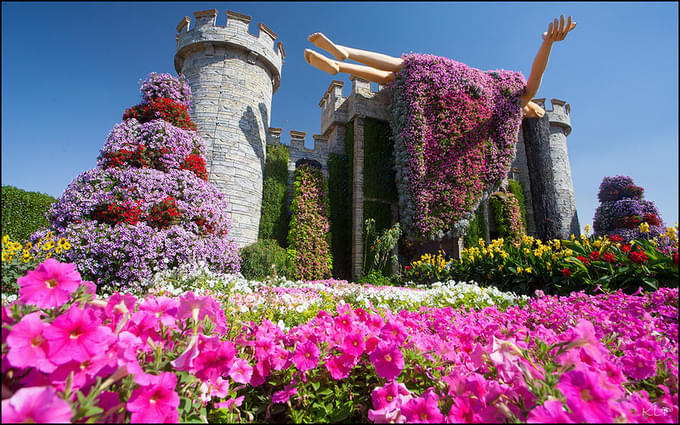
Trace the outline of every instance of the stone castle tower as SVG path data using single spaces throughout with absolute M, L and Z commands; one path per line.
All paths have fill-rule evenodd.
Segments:
M 206 144 L 209 180 L 227 195 L 233 227 L 230 233 L 240 248 L 257 240 L 261 206 L 263 171 L 266 152 L 266 141 L 269 129 L 272 94 L 278 89 L 281 79 L 281 70 L 285 54 L 281 41 L 274 45 L 277 34 L 260 22 L 258 37 L 248 32 L 251 17 L 227 10 L 226 26 L 216 25 L 217 9 L 194 12 L 196 18 L 193 28 L 189 29 L 190 17 L 184 17 L 177 27 L 177 45 L 174 63 L 176 71 L 186 77 L 193 94 L 193 105 L 192 118 L 197 125 L 198 132 Z

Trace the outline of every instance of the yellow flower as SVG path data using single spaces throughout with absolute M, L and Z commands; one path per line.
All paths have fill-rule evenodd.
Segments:
M 7 234 L 2 237 L 2 244 L 4 245 L 9 243 L 9 234 L 8 236 Z
M 71 248 L 71 244 L 68 242 L 66 242 L 63 247 L 64 250 L 69 250 Z
M 551 268 L 551 262 L 546 262 L 546 267 L 549 271 Z
M 573 241 L 575 239 L 575 235 L 573 234 L 571 234 L 570 239 Z
M 22 253 L 23 258 L 25 258 L 26 260 L 26 258 L 30 259 L 31 257 L 30 251 L 28 250 L 23 250 Z
M 600 248 L 602 244 L 601 240 L 599 239 L 593 242 L 593 246 L 597 247 L 595 248 Z
M 7 262 L 11 261 L 12 257 L 11 255 L 5 252 L 2 252 L 1 257 L 1 259 L 3 262 Z
M 571 249 L 568 248 L 564 251 L 564 255 L 569 256 L 573 256 L 573 251 Z
M 517 268 L 517 274 L 521 274 L 523 270 L 524 269 L 520 266 L 518 267 Z
M 646 222 L 641 222 L 639 226 L 640 232 L 645 233 L 649 233 L 649 224 Z
M 500 265 L 498 268 L 499 271 L 502 271 L 504 269 L 504 265 Z
M 55 245 L 54 241 L 51 240 L 44 244 L 42 248 L 44 251 L 48 251 L 52 249 Z
M 55 246 L 54 253 L 57 254 L 61 254 L 62 250 L 63 249 L 59 246 L 57 246 L 56 248 Z
M 510 255 L 507 252 L 503 251 L 501 253 L 502 258 L 505 259 Z
M 45 239 L 52 239 L 53 237 L 53 232 L 51 231 L 49 231 L 45 237 Z
M 524 248 L 523 250 L 524 254 L 528 254 L 527 255 L 532 251 L 529 248 Z
M 525 270 L 526 273 L 530 274 L 532 273 L 532 269 L 531 267 L 527 267 Z
M 51 257 L 52 256 L 52 252 L 48 252 L 46 256 L 44 257 L 47 259 Z
M 585 226 L 584 230 L 586 234 L 588 234 L 590 230 L 590 226 L 589 224 Z

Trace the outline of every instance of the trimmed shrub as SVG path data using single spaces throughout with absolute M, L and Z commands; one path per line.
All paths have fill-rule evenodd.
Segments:
M 49 211 L 50 228 L 34 233 L 32 239 L 41 238 L 47 230 L 53 230 L 57 238 L 65 237 L 73 247 L 65 254 L 68 261 L 75 263 L 82 277 L 94 282 L 106 292 L 134 288 L 140 291 L 147 287 L 154 272 L 185 265 L 194 266 L 207 265 L 212 271 L 226 273 L 239 271 L 239 262 L 236 246 L 228 237 L 231 222 L 228 217 L 226 196 L 205 180 L 205 148 L 202 140 L 195 132 L 178 127 L 159 118 L 144 122 L 131 118 L 116 125 L 108 136 L 97 161 L 97 168 L 84 172 L 71 182 L 65 191 Z M 157 99 L 170 99 L 169 106 L 181 109 L 175 116 L 190 106 L 190 91 L 185 82 L 167 74 L 152 74 L 149 80 L 142 84 L 143 105 L 152 107 Z
M 307 163 L 303 163 L 297 167 L 295 174 L 294 195 L 291 207 L 291 219 L 288 237 L 288 255 L 294 261 L 297 279 L 306 280 L 314 280 L 327 278 L 331 276 L 332 264 L 332 256 L 330 250 L 330 228 L 328 216 L 327 184 L 320 169 Z
M 261 213 L 259 228 L 259 239 L 275 239 L 279 245 L 285 248 L 287 245 L 288 223 L 289 219 L 286 195 L 288 180 L 288 168 L 289 148 L 287 145 L 267 145 L 267 156 L 263 176 L 263 189 Z
M 263 239 L 243 248 L 238 252 L 241 259 L 241 272 L 246 279 L 261 281 L 270 276 L 284 276 L 291 279 L 295 273 L 295 269 L 287 255 L 286 250 L 279 245 L 275 239 Z
M 2 234 L 20 242 L 27 240 L 31 234 L 41 228 L 46 227 L 49 223 L 45 216 L 50 207 L 56 200 L 56 199 L 46 194 L 22 190 L 13 186 L 3 185 L 1 189 L 1 197 L 2 205 L 1 210 L 2 230 Z
M 471 221 L 464 238 L 464 243 L 465 247 L 470 247 L 476 245 L 480 239 L 486 240 L 487 224 L 484 215 L 483 206 L 480 202 L 480 205 L 475 212 L 473 220 Z

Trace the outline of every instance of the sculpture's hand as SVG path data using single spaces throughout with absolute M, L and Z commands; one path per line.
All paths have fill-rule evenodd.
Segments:
M 572 19 L 570 15 L 567 20 L 565 25 L 564 15 L 561 15 L 560 20 L 556 18 L 553 22 L 549 24 L 548 31 L 542 35 L 544 41 L 550 43 L 563 40 L 569 32 L 575 28 L 576 24 L 574 21 L 572 24 Z

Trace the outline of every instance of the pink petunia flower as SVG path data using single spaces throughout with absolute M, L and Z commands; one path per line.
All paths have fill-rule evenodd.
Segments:
M 20 286 L 19 293 L 19 301 L 24 303 L 36 305 L 39 308 L 52 308 L 59 307 L 68 302 L 72 293 L 76 291 L 82 280 L 80 275 L 76 270 L 75 264 L 65 263 L 61 263 L 51 258 L 37 266 L 35 270 L 30 271 L 23 277 L 17 281 Z
M 67 311 L 56 318 L 43 332 L 44 337 L 48 341 L 49 349 L 48 359 L 57 364 L 63 364 L 73 360 L 83 362 L 104 351 L 108 348 L 115 338 L 111 329 L 105 326 L 101 326 L 101 322 L 95 318 L 92 310 L 80 308 L 76 305 L 72 305 Z
M 353 334 L 348 334 L 344 337 L 342 347 L 343 352 L 354 357 L 358 357 L 362 355 L 364 351 L 365 347 L 365 343 L 364 338 L 361 334 L 355 333 L 351 333 Z
M 431 391 L 427 391 L 421 396 L 410 400 L 401 406 L 401 413 L 406 417 L 406 422 L 413 423 L 439 423 L 444 422 L 444 416 L 439 409 L 437 400 L 439 398 Z
M 343 355 L 337 356 L 329 356 L 324 359 L 324 364 L 331 375 L 333 379 L 337 380 L 344 379 L 348 377 L 352 369 L 356 365 L 358 358 L 346 353 L 341 354 Z
M 177 313 L 179 305 L 179 301 L 177 299 L 160 296 L 158 297 L 145 299 L 140 305 L 140 310 L 146 310 L 152 312 L 165 327 L 175 327 L 175 317 Z
M 380 338 L 385 341 L 391 341 L 398 345 L 402 344 L 405 340 L 407 336 L 407 332 L 405 327 L 398 321 L 394 320 L 395 321 L 389 321 L 384 325 L 380 331 Z
M 309 341 L 305 341 L 304 343 L 298 343 L 294 353 L 292 359 L 297 369 L 303 372 L 314 368 L 317 366 L 320 354 L 320 350 L 315 344 Z
M 400 374 L 404 366 L 404 357 L 398 346 L 394 343 L 380 342 L 369 357 L 375 368 L 378 375 L 379 376 L 386 379 L 392 379 Z
M 614 394 L 601 386 L 599 377 L 596 373 L 581 369 L 575 369 L 567 372 L 562 375 L 559 382 L 556 386 L 564 395 L 566 400 L 567 405 L 571 411 L 575 413 L 578 417 L 574 417 L 575 421 L 598 422 L 612 422 L 614 417 L 608 403 Z
M 56 390 L 51 387 L 25 387 L 20 389 L 10 398 L 2 401 L 2 423 L 70 423 L 72 415 L 72 411 L 69 404 L 58 396 Z
M 655 359 L 648 356 L 643 355 L 644 349 L 637 352 L 625 355 L 621 360 L 624 372 L 631 377 L 637 380 L 642 380 L 656 375 L 657 371 L 657 367 Z
M 177 409 L 180 401 L 179 397 L 175 390 L 177 382 L 177 376 L 169 372 L 164 372 L 153 378 L 150 385 L 137 388 L 133 391 L 126 406 L 128 411 L 132 413 L 130 420 L 131 422 L 162 423 L 170 423 L 177 422 L 178 418 L 178 413 Z
M 526 421 L 528 423 L 574 423 L 565 410 L 561 401 L 553 399 L 544 402 L 544 404 L 533 409 L 529 414 Z
M 242 403 L 244 399 L 244 396 L 240 396 L 235 398 L 230 398 L 230 399 L 223 402 L 219 402 L 214 404 L 215 408 L 220 409 L 227 409 L 232 410 L 236 405 L 236 407 L 241 406 Z
M 346 333 L 352 332 L 354 326 L 353 321 L 351 314 L 343 314 L 335 317 L 334 322 L 336 328 Z
M 239 383 L 246 384 L 250 382 L 253 372 L 253 368 L 249 364 L 247 360 L 240 358 L 236 358 L 233 363 L 229 371 L 229 375 L 234 381 Z
M 40 312 L 34 312 L 23 317 L 20 322 L 13 326 L 7 338 L 7 342 L 9 349 L 7 359 L 12 366 L 19 368 L 35 367 L 39 370 L 46 373 L 50 373 L 56 369 L 56 365 L 47 358 L 48 345 L 46 340 L 43 335 L 43 330 L 49 326 L 40 319 Z
M 284 390 L 280 391 L 274 393 L 272 397 L 272 403 L 286 403 L 292 395 L 296 395 L 299 389 L 292 384 L 284 386 Z
M 387 384 L 382 387 L 376 387 L 371 394 L 373 405 L 376 410 L 387 408 L 389 410 L 400 407 L 402 403 L 410 399 L 410 391 L 401 383 L 392 380 Z

